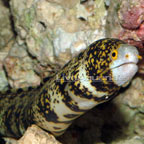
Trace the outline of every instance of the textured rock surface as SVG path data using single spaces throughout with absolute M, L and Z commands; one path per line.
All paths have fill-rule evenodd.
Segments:
M 8 79 L 10 86 L 16 88 L 21 87 L 34 86 L 40 84 L 40 77 L 42 78 L 50 74 L 51 72 L 56 71 L 67 62 L 74 56 L 82 50 L 86 48 L 89 44 L 98 39 L 105 37 L 105 28 L 107 12 L 105 5 L 104 0 L 98 0 L 94 1 L 92 0 L 81 2 L 77 0 L 67 2 L 66 0 L 55 1 L 47 0 L 38 1 L 32 0 L 11 0 L 9 4 L 7 4 L 10 8 L 11 13 L 11 17 L 13 18 L 14 27 L 13 28 L 17 35 L 16 39 L 9 52 L 7 56 L 4 60 L 4 66 L 7 73 Z
M 16 141 L 17 140 L 11 139 L 6 139 L 7 143 L 8 144 L 61 144 L 61 143 L 57 141 L 54 137 L 54 136 L 51 135 L 42 130 L 38 127 L 34 125 L 30 126 L 32 127 L 29 127 L 23 136 L 23 137 Z
M 10 17 L 10 13 L 9 9 L 2 0 L 0 0 L 0 50 L 4 48 L 4 45 L 5 47 L 8 43 L 14 36 L 12 29 Z
M 117 37 L 129 43 L 137 46 L 141 48 L 144 48 L 143 44 L 144 42 L 144 1 L 142 0 L 132 0 L 128 2 L 127 0 L 122 0 L 118 1 L 118 2 L 114 0 L 115 1 L 111 1 L 109 12 L 107 19 L 108 23 L 107 28 L 107 34 L 108 36 Z
M 4 73 L 3 66 L 3 62 L 5 57 L 6 57 L 11 46 L 11 45 L 9 46 L 10 41 L 14 38 L 14 34 L 12 30 L 12 27 L 10 17 L 10 13 L 9 9 L 6 5 L 2 0 L 0 0 L 0 90 L 1 90 L 5 89 L 8 84 L 8 83 L 5 72 Z

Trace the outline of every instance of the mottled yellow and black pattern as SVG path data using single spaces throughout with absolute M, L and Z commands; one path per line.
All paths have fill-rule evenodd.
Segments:
M 82 52 L 76 57 L 75 57 L 64 66 L 59 72 L 48 78 L 39 86 L 35 88 L 22 89 L 14 90 L 9 90 L 0 94 L 0 134 L 3 136 L 16 137 L 20 137 L 24 132 L 29 125 L 35 124 L 44 129 L 56 135 L 61 135 L 67 128 L 72 122 L 75 119 L 84 113 L 89 109 L 100 103 L 104 102 L 111 98 L 117 93 L 120 88 L 113 80 L 109 80 L 110 77 L 113 77 L 111 68 L 110 70 L 110 65 L 113 60 L 111 57 L 111 52 L 115 49 L 119 49 L 120 46 L 125 43 L 119 40 L 115 39 L 102 39 L 91 44 L 86 50 Z

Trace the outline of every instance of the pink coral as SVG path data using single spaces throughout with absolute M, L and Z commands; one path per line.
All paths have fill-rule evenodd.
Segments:
M 138 5 L 133 6 L 129 5 L 132 3 L 127 3 L 129 2 L 122 4 L 120 9 L 119 14 L 120 22 L 122 26 L 123 27 L 127 29 L 133 29 L 131 30 L 138 28 L 144 19 L 144 4 L 142 7 L 141 3 Z
M 128 2 L 124 0 L 122 2 L 118 13 L 119 21 L 122 27 L 122 31 L 118 35 L 120 39 L 124 40 L 129 43 L 134 45 L 140 48 L 144 48 L 144 1 L 142 0 L 133 0 L 129 2 Z

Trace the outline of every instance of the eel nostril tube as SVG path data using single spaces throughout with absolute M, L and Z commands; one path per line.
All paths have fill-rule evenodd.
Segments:
M 129 56 L 127 53 L 125 56 L 128 60 Z
M 141 60 L 142 58 L 142 56 L 138 55 L 137 54 L 137 58 Z

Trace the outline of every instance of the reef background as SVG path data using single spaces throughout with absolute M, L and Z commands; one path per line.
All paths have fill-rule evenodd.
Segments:
M 40 0 L 0 0 L 0 91 L 4 90 L 9 87 L 16 88 L 40 85 L 39 84 L 43 78 L 58 70 L 74 56 L 87 47 L 88 45 L 96 40 L 107 37 L 112 37 L 121 39 L 132 45 L 136 46 L 139 50 L 141 56 L 144 56 L 144 0 L 110 0 Z M 93 109 L 75 121 L 73 125 L 69 128 L 65 134 L 57 139 L 64 144 L 135 144 L 144 144 L 144 59 L 142 59 L 139 64 L 139 71 L 130 85 L 126 88 L 121 90 L 120 94 L 116 98 Z M 32 141 L 38 144 L 42 144 L 42 139 L 46 143 L 60 143 L 55 138 L 35 127 L 29 129 L 24 136 L 18 141 L 7 139 L 7 143 L 19 143 L 17 144 L 27 143 Z

